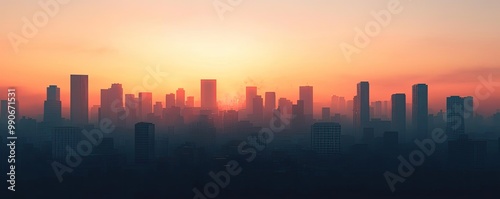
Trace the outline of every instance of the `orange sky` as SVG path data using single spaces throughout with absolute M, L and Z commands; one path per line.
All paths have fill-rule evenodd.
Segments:
M 34 114 L 40 114 L 46 87 L 53 83 L 60 87 L 64 107 L 69 106 L 69 74 L 89 74 L 91 104 L 98 104 L 99 90 L 108 87 L 113 83 L 123 83 L 125 93 L 130 93 L 133 87 L 141 85 L 142 80 L 148 73 L 145 68 L 159 66 L 161 70 L 169 74 L 153 92 L 156 101 L 164 101 L 164 94 L 173 92 L 180 87 L 186 88 L 186 96 L 194 95 L 199 101 L 199 81 L 203 78 L 214 78 L 218 80 L 218 100 L 224 102 L 244 98 L 244 89 L 246 85 L 258 86 L 260 95 L 267 91 L 276 91 L 278 96 L 296 100 L 298 96 L 298 87 L 302 85 L 314 85 L 315 99 L 319 104 L 328 104 L 331 94 L 344 96 L 350 100 L 355 93 L 356 83 L 364 80 L 371 81 L 371 100 L 389 100 L 392 93 L 405 91 L 409 102 L 411 85 L 422 82 L 429 83 L 431 107 L 434 111 L 444 108 L 445 97 L 451 95 L 474 95 L 474 89 L 480 84 L 478 77 L 491 75 L 500 82 L 500 30 L 499 15 L 500 1 L 489 0 L 477 1 L 456 0 L 430 1 L 401 1 L 402 13 L 393 16 L 390 24 L 381 31 L 361 53 L 353 56 L 349 64 L 338 47 L 341 42 L 353 43 L 356 27 L 364 28 L 365 24 L 374 20 L 370 12 L 385 9 L 390 1 L 332 0 L 302 1 L 281 0 L 267 1 L 246 1 L 224 14 L 224 20 L 220 19 L 211 1 L 176 1 L 172 0 L 122 1 L 103 0 L 99 1 L 74 1 L 60 6 L 60 10 L 26 43 L 20 45 L 17 54 L 8 38 L 9 33 L 22 34 L 23 18 L 31 20 L 34 14 L 43 10 L 35 1 L 3 1 L 0 10 L 0 34 L 5 36 L 0 38 L 0 89 L 16 85 L 25 110 L 33 110 Z M 489 114 L 499 108 L 500 90 L 480 104 L 479 111 Z M 0 98 L 6 98 L 3 91 Z

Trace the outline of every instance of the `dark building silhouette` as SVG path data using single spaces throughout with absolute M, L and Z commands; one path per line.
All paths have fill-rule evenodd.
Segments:
M 166 94 L 165 99 L 165 104 L 166 106 L 164 107 L 168 108 L 175 107 L 176 105 L 176 99 L 175 94 L 171 93 L 170 94 Z
M 176 95 L 176 105 L 181 108 L 184 108 L 185 106 L 185 90 L 183 88 L 179 88 L 178 90 L 177 88 Z
M 276 108 L 276 93 L 274 92 L 266 92 L 265 95 L 264 112 L 264 120 L 266 121 L 270 121 L 270 120 L 273 116 L 273 112 Z
M 247 86 L 246 89 L 246 109 L 247 117 L 250 118 L 252 117 L 253 113 L 253 101 L 254 99 L 257 95 L 257 87 L 251 86 Z
M 139 117 L 138 119 L 142 121 L 146 121 L 149 114 L 153 113 L 152 108 L 152 93 L 150 92 L 140 92 L 139 94 L 138 101 Z
M 417 84 L 412 86 L 412 123 L 414 135 L 418 138 L 423 139 L 428 137 L 428 86 L 425 84 Z
M 468 138 L 468 135 L 464 134 L 460 134 L 457 140 L 448 140 L 448 159 L 449 167 L 453 169 L 480 169 L 486 167 L 487 147 L 487 141 L 472 140 Z
M 392 114 L 391 118 L 392 130 L 398 132 L 399 134 L 400 140 L 403 141 L 406 139 L 406 95 L 404 94 L 393 94 L 391 98 L 392 106 Z
M 155 154 L 155 125 L 151 123 L 140 122 L 140 123 L 135 124 L 135 162 L 139 164 L 145 164 L 150 163 L 154 160 Z
M 88 75 L 71 75 L 70 106 L 70 118 L 72 123 L 76 125 L 84 125 L 88 124 L 88 115 L 89 109 L 88 111 L 89 106 L 88 101 Z
M 188 96 L 186 100 L 186 107 L 194 107 L 194 96 Z
M 359 82 L 357 86 L 357 92 L 358 100 L 359 106 L 358 104 L 359 110 L 359 115 L 360 119 L 359 120 L 362 127 L 364 127 L 369 124 L 370 118 L 370 101 L 369 94 L 370 96 L 369 89 L 369 82 Z
M 447 97 L 446 103 L 447 109 L 446 113 L 447 117 L 446 124 L 446 131 L 449 137 L 449 139 L 457 139 L 460 135 L 465 134 L 465 130 L 464 109 L 464 98 L 457 96 L 449 96 L 451 97 Z
M 313 87 L 311 86 L 300 86 L 299 89 L 299 99 L 303 101 L 304 105 L 304 114 L 306 118 L 306 120 L 311 121 L 313 117 L 313 110 L 314 112 L 313 105 L 314 101 L 313 100 Z
M 363 134 L 362 139 L 363 143 L 368 143 L 372 142 L 375 136 L 375 129 L 372 127 L 367 127 L 363 128 Z
M 201 80 L 201 109 L 204 110 L 210 110 L 213 112 L 211 113 L 216 113 L 218 108 L 217 103 L 217 89 L 216 80 L 214 79 L 208 80 L 210 79 L 203 79 L 205 80 Z
M 112 84 L 110 88 L 106 89 L 101 89 L 101 98 L 100 100 L 101 104 L 99 114 L 99 121 L 100 121 L 105 118 L 110 119 L 114 124 L 118 123 L 119 118 L 118 120 L 119 115 L 123 110 L 123 88 L 121 84 Z
M 57 125 L 61 124 L 62 120 L 62 114 L 61 116 L 62 108 L 62 107 L 60 99 L 60 88 L 59 88 L 55 85 L 50 85 L 47 89 L 47 98 L 44 103 L 44 118 L 43 120 L 46 124 L 51 125 Z
M 252 101 L 252 109 L 253 107 L 252 115 L 253 121 L 257 124 L 262 124 L 263 120 L 263 98 L 259 95 L 258 95 L 254 97 Z
M 292 105 L 292 114 L 293 116 L 291 124 L 292 129 L 296 131 L 304 131 L 306 126 L 304 110 L 304 101 L 300 100 L 297 100 L 297 104 Z
M 341 153 L 340 152 L 340 145 L 341 129 L 341 125 L 337 123 L 329 122 L 321 122 L 315 123 L 311 126 L 311 147 L 313 151 L 322 156 L 329 156 Z
M 74 150 L 75 154 L 77 150 L 77 145 L 82 139 L 82 129 L 77 127 L 54 127 L 52 134 L 52 157 L 56 160 L 61 160 L 65 159 L 67 155 L 72 155 L 70 154 L 74 153 L 69 150 Z
M 162 102 L 156 102 L 153 107 L 153 112 L 156 117 L 161 117 L 163 113 L 163 109 Z

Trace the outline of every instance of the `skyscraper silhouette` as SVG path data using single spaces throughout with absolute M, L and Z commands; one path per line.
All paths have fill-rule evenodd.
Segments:
M 194 96 L 188 96 L 186 100 L 186 107 L 194 107 Z
M 252 114 L 253 121 L 257 124 L 261 124 L 263 121 L 263 98 L 259 95 L 258 95 L 254 97 L 252 101 L 252 105 L 253 109 Z
M 266 92 L 265 95 L 264 116 L 264 118 L 267 122 L 268 121 L 272 118 L 273 114 L 273 112 L 276 108 L 276 93 L 274 92 Z
M 394 94 L 391 96 L 392 106 L 391 122 L 393 131 L 397 131 L 399 134 L 399 140 L 403 142 L 406 138 L 406 95 L 402 93 L 400 94 Z
M 170 94 L 166 94 L 165 101 L 166 108 L 171 108 L 176 106 L 176 99 L 175 94 L 171 93 Z
M 184 108 L 185 106 L 185 90 L 183 88 L 179 88 L 178 90 L 177 88 L 176 95 L 176 105 L 181 108 Z
M 312 120 L 313 116 L 313 87 L 311 86 L 300 86 L 299 89 L 299 99 L 303 101 L 304 105 L 304 114 L 306 118 L 306 120 Z
M 361 82 L 357 84 L 357 103 L 358 103 L 357 107 L 359 107 L 359 115 L 360 129 L 364 128 L 365 126 L 366 128 L 369 123 L 370 119 L 370 108 L 369 87 L 369 82 Z
M 459 136 L 465 134 L 465 130 L 464 107 L 464 98 L 457 96 L 449 96 L 451 97 L 447 97 L 446 112 L 447 117 L 446 126 L 447 133 L 449 138 L 452 139 L 458 139 Z
M 314 152 L 321 156 L 329 156 L 341 153 L 340 152 L 340 144 L 341 128 L 340 124 L 331 122 L 319 122 L 321 123 L 316 123 L 311 126 L 311 147 Z
M 59 88 L 55 85 L 50 85 L 47 89 L 47 98 L 44 103 L 44 122 L 47 124 L 52 125 L 56 125 L 61 124 L 62 120 L 61 111 L 62 111 L 62 107 L 60 99 L 60 88 Z
M 251 86 L 247 86 L 246 89 L 246 109 L 247 117 L 251 117 L 253 114 L 253 100 L 257 95 L 257 87 Z
M 148 114 L 152 113 L 152 93 L 150 92 L 140 92 L 139 94 L 138 101 L 140 117 L 138 118 L 142 121 L 146 121 Z
M 106 89 L 101 89 L 101 104 L 99 114 L 99 121 L 100 121 L 105 118 L 109 119 L 115 123 L 115 125 L 118 121 L 118 116 L 121 111 L 123 111 L 123 89 L 121 84 L 112 84 L 110 88 Z
M 151 123 L 140 122 L 140 123 L 135 124 L 135 162 L 139 164 L 144 164 L 151 163 L 153 160 L 155 156 L 155 125 Z
M 417 138 L 423 139 L 428 137 L 428 86 L 425 84 L 415 84 L 412 88 L 412 123 L 414 134 Z
M 217 89 L 216 80 L 214 79 L 202 79 L 201 82 L 201 109 L 204 110 L 211 110 L 213 114 L 214 113 L 217 113 Z
M 71 122 L 75 125 L 84 125 L 88 124 L 88 75 L 71 75 L 70 106 L 70 114 Z

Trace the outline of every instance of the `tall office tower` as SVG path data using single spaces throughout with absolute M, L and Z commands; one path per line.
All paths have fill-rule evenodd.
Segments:
M 330 108 L 331 112 L 335 113 L 333 114 L 340 113 L 339 108 L 339 96 L 333 95 L 332 94 L 331 100 L 331 104 Z
M 43 121 L 48 124 L 52 125 L 56 125 L 61 124 L 62 120 L 62 116 L 61 114 L 62 108 L 60 98 L 60 88 L 59 88 L 55 85 L 50 85 L 47 89 L 47 98 L 44 103 L 44 117 Z
M 253 121 L 257 124 L 261 124 L 263 121 L 263 98 L 259 95 L 258 95 L 254 97 L 252 101 L 252 109 L 253 107 L 252 115 Z
M 156 117 L 161 117 L 163 113 L 163 111 L 162 102 L 156 102 L 154 106 L 154 112 L 153 112 Z
M 153 162 L 155 156 L 154 151 L 155 153 L 155 125 L 151 123 L 140 122 L 140 123 L 135 124 L 135 162 L 139 164 L 147 164 Z
M 372 102 L 372 105 L 374 112 L 372 115 L 373 115 L 375 119 L 376 118 L 382 119 L 382 114 L 383 116 L 382 112 L 383 108 L 382 107 L 382 101 L 374 101 L 376 102 Z
M 465 128 L 465 132 L 467 133 L 471 133 L 473 130 L 475 126 L 474 119 L 474 101 L 472 96 L 468 96 L 463 98 L 464 100 L 464 112 L 463 117 L 464 115 Z
M 194 96 L 188 96 L 186 102 L 186 107 L 194 107 Z
M 176 106 L 176 101 L 175 94 L 171 93 L 170 94 L 166 94 L 165 100 L 166 108 L 171 108 Z
M 339 109 L 338 113 L 342 115 L 346 113 L 346 102 L 345 97 L 339 97 L 339 102 L 338 109 Z
M 358 98 L 357 103 L 357 107 L 359 107 L 359 115 L 360 129 L 367 127 L 370 121 L 370 109 L 369 86 L 369 82 L 361 82 L 357 84 L 357 96 Z
M 452 139 L 458 139 L 459 136 L 465 134 L 465 130 L 464 109 L 464 98 L 457 96 L 449 96 L 451 97 L 447 97 L 447 102 L 446 106 L 447 108 L 446 113 L 447 117 L 446 128 L 446 134 L 447 132 L 449 138 Z
M 217 97 L 216 80 L 214 79 L 202 79 L 201 82 L 201 109 L 204 110 L 211 110 L 212 113 L 217 113 L 218 108 L 217 105 Z
M 425 84 L 416 84 L 412 86 L 412 121 L 413 131 L 414 135 L 418 138 L 423 139 L 428 137 L 428 86 Z
M 56 160 L 63 160 L 65 159 L 67 154 L 68 154 L 67 147 L 71 148 L 75 150 L 77 149 L 77 145 L 82 139 L 82 135 L 83 135 L 80 128 L 74 127 L 55 127 L 52 132 L 52 158 Z
M 266 121 L 269 121 L 273 116 L 273 112 L 276 108 L 276 93 L 274 92 L 266 92 L 265 94 L 264 117 Z
M 179 88 L 176 92 L 176 105 L 181 108 L 184 108 L 185 106 L 185 90 L 183 88 Z
M 391 122 L 392 126 L 392 130 L 398 132 L 400 136 L 399 137 L 402 142 L 406 139 L 406 95 L 402 93 L 397 93 L 399 94 L 393 94 L 391 97 L 392 107 Z
M 110 119 L 115 125 L 118 121 L 119 114 L 123 111 L 123 89 L 121 84 L 113 84 L 112 83 L 111 88 L 105 89 L 101 89 L 101 99 L 100 114 L 99 121 L 106 118 L 106 119 Z
M 70 75 L 71 79 L 70 102 L 70 116 L 71 122 L 75 125 L 84 125 L 88 124 L 88 75 Z
M 323 107 L 322 110 L 322 121 L 327 122 L 331 120 L 331 111 L 329 107 Z
M 246 89 L 246 109 L 247 117 L 249 117 L 250 118 L 253 113 L 253 100 L 257 95 L 257 87 L 251 86 L 247 86 Z
M 145 121 L 147 118 L 148 114 L 152 113 L 152 93 L 150 92 L 141 92 L 139 93 L 138 102 L 139 115 L 138 119 L 142 121 Z
M 137 121 L 139 113 L 139 99 L 134 96 L 136 95 L 132 94 L 125 94 L 125 114 L 119 118 L 125 120 L 127 124 L 127 126 L 130 125 L 137 123 Z
M 319 122 L 321 123 L 316 123 L 311 126 L 311 144 L 312 150 L 321 156 L 331 156 L 340 153 L 340 146 L 341 128 L 340 124 L 331 122 Z
M 313 87 L 311 86 L 300 86 L 299 89 L 299 94 L 300 100 L 302 100 L 304 104 L 304 115 L 305 115 L 307 120 L 312 120 L 313 116 Z

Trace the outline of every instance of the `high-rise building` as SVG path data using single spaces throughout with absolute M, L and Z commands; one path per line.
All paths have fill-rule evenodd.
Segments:
M 140 92 L 139 95 L 138 99 L 139 117 L 138 119 L 142 121 L 145 121 L 147 118 L 148 114 L 153 113 L 152 108 L 152 93 L 150 92 Z
M 171 108 L 176 106 L 176 99 L 175 94 L 171 93 L 170 94 L 166 94 L 165 100 L 166 108 Z
M 414 134 L 417 138 L 423 139 L 428 137 L 428 86 L 425 84 L 415 84 L 412 88 L 412 123 Z
M 100 98 L 101 103 L 99 115 L 99 121 L 100 121 L 105 118 L 109 119 L 115 123 L 115 125 L 118 121 L 119 114 L 123 111 L 123 89 L 121 84 L 112 84 L 110 88 L 106 89 L 101 89 L 101 100 Z
M 340 124 L 331 122 L 321 122 L 319 123 L 314 123 L 311 127 L 311 144 L 312 150 L 321 156 L 329 156 L 341 153 L 340 152 L 340 146 L 341 128 Z
M 188 96 L 186 102 L 186 107 L 194 107 L 194 96 Z
M 163 111 L 162 102 L 156 102 L 154 106 L 154 112 L 153 112 L 156 117 L 161 117 L 163 113 Z
M 212 113 L 217 113 L 218 108 L 217 103 L 217 91 L 216 80 L 214 79 L 202 79 L 201 82 L 201 109 L 204 110 L 211 110 Z
M 451 97 L 447 97 L 447 105 L 446 103 L 447 108 L 446 112 L 447 118 L 446 127 L 446 131 L 450 139 L 457 139 L 460 135 L 465 134 L 465 129 L 464 108 L 464 98 L 457 96 L 449 96 Z
M 55 125 L 61 124 L 62 120 L 62 114 L 61 116 L 62 108 L 62 107 L 60 99 L 60 88 L 59 88 L 55 85 L 50 85 L 47 89 L 47 98 L 44 103 L 44 122 L 48 124 Z
M 52 142 L 52 157 L 56 160 L 63 160 L 69 152 L 65 149 L 68 147 L 76 151 L 77 149 L 77 145 L 82 139 L 82 133 L 80 128 L 76 127 L 56 127 L 53 129 Z
M 474 100 L 472 96 L 466 96 L 468 97 L 464 97 L 464 113 L 465 131 L 467 133 L 472 133 L 475 126 L 474 123 L 474 114 L 475 109 L 474 108 Z
M 400 136 L 399 136 L 401 141 L 404 141 L 406 134 L 406 96 L 403 92 L 398 94 L 394 94 L 391 96 L 392 108 L 391 122 L 392 126 L 392 130 L 398 132 Z
M 375 118 L 377 118 L 382 119 L 383 113 L 382 115 L 383 109 L 383 102 L 381 101 L 374 101 L 376 102 L 372 102 L 373 111 L 372 116 L 373 116 L 372 119 Z
M 300 86 L 299 89 L 299 94 L 300 100 L 302 100 L 304 104 L 304 114 L 308 120 L 313 118 L 313 87 L 311 86 Z
M 185 90 L 183 88 L 179 88 L 176 92 L 176 105 L 181 108 L 184 108 L 185 106 Z
M 250 116 L 253 115 L 253 100 L 257 95 L 257 87 L 251 86 L 247 86 L 246 89 L 246 112 L 248 117 L 252 117 Z
M 370 121 L 370 111 L 369 82 L 361 82 L 357 84 L 357 97 L 358 97 L 357 101 L 357 105 L 359 113 L 359 121 L 360 127 L 359 125 L 358 129 L 366 128 Z
M 139 164 L 145 164 L 150 163 L 154 160 L 155 154 L 155 125 L 151 123 L 140 122 L 140 123 L 135 124 L 135 162 Z
M 263 98 L 259 95 L 258 95 L 254 97 L 252 101 L 252 109 L 253 107 L 252 115 L 253 121 L 257 124 L 261 124 L 263 121 Z
M 274 92 L 266 92 L 265 94 L 264 117 L 266 121 L 270 120 L 273 116 L 273 112 L 276 108 L 276 93 Z
M 84 125 L 88 124 L 88 110 L 89 106 L 88 101 L 88 75 L 71 75 L 70 106 L 70 118 L 72 123 L 76 125 Z

